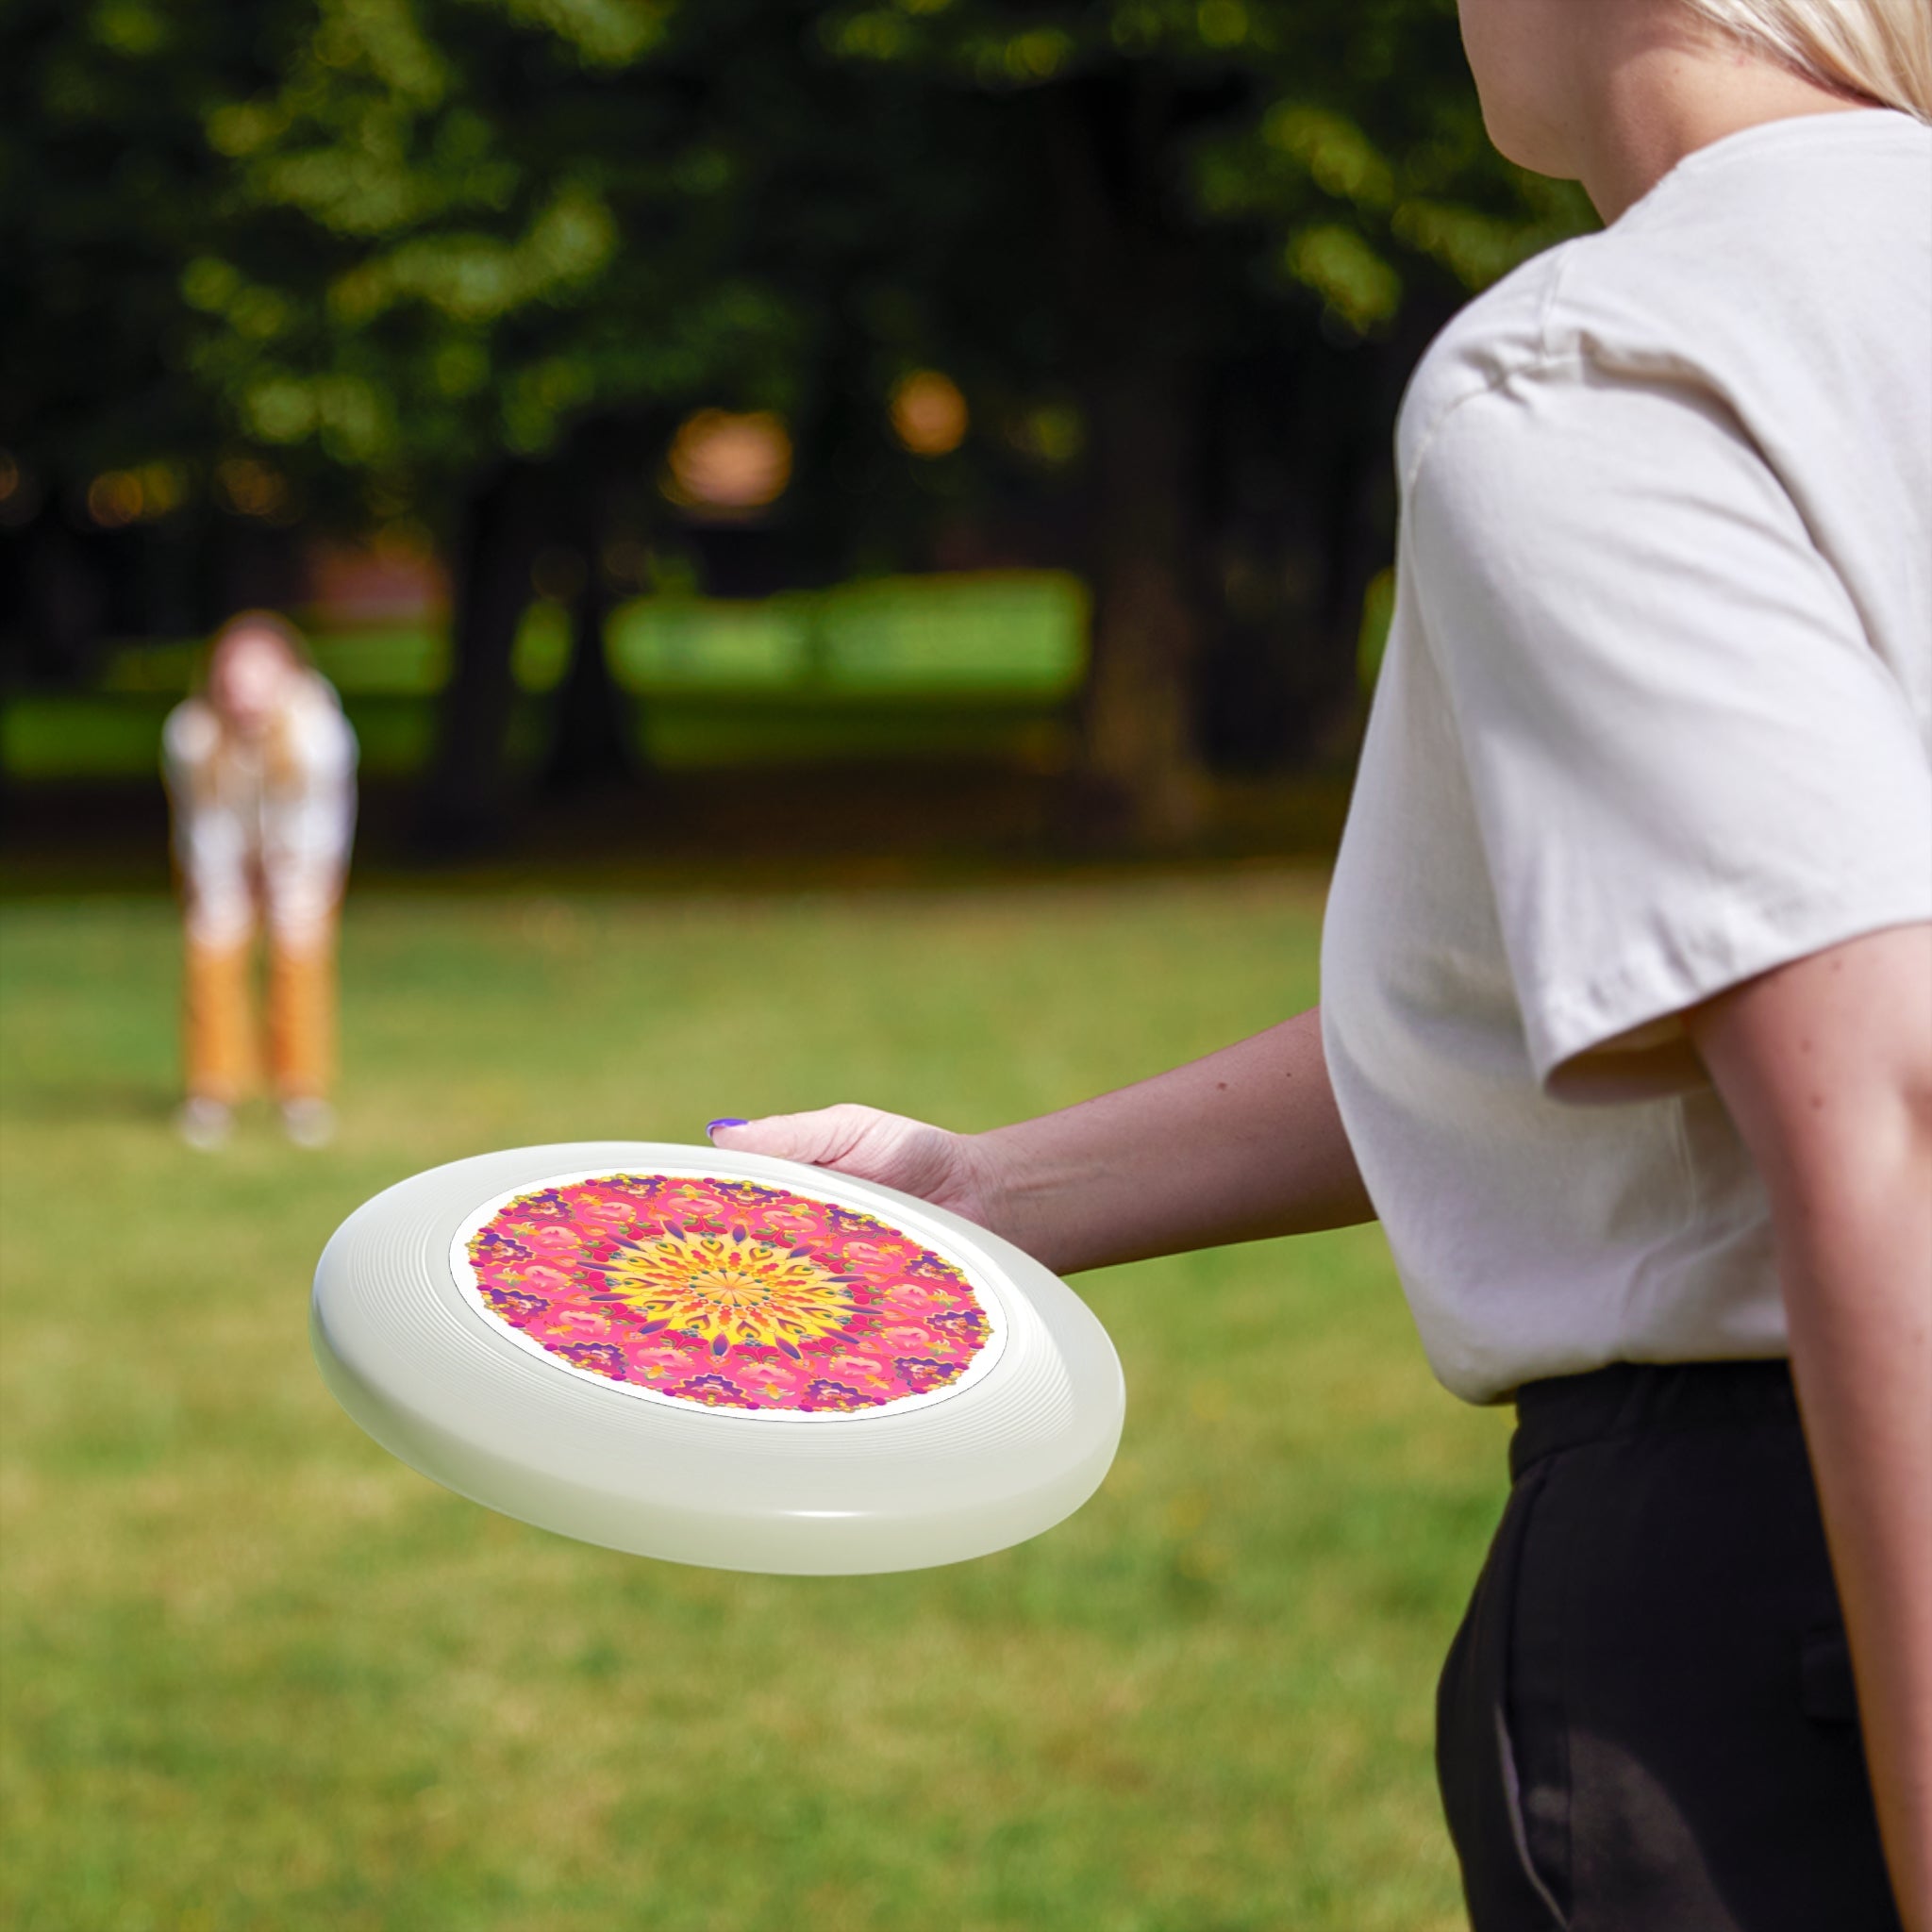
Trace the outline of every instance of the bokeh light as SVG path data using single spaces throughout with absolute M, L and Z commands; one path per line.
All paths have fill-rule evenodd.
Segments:
M 271 521 L 280 520 L 290 506 L 290 493 L 287 482 L 275 469 L 254 458 L 237 457 L 225 459 L 215 467 L 214 477 L 217 499 L 227 508 L 239 515 Z
M 156 460 L 136 468 L 108 471 L 94 477 L 88 489 L 85 501 L 89 516 L 98 527 L 116 530 L 139 522 L 165 517 L 181 504 L 188 491 L 184 472 L 170 462 Z M 12 474 L 15 488 L 20 481 L 17 469 Z M 0 501 L 12 491 L 0 490 Z
M 909 453 L 931 459 L 951 453 L 962 443 L 970 425 L 970 412 L 963 393 L 951 378 L 939 371 L 920 370 L 908 374 L 894 386 L 890 400 L 891 422 L 896 438 Z
M 1078 458 L 1086 446 L 1086 425 L 1078 410 L 1069 403 L 1048 401 L 1028 408 L 1007 426 L 1007 435 L 1013 447 L 1027 458 L 1050 469 L 1065 467 Z
M 791 475 L 792 444 L 783 423 L 771 412 L 734 413 L 709 408 L 693 413 L 677 430 L 668 453 L 664 492 L 673 502 L 717 516 L 745 515 L 769 506 L 784 493 Z
M 108 471 L 98 475 L 90 483 L 86 495 L 88 514 L 95 525 L 106 529 L 122 528 L 139 520 L 143 509 L 143 493 L 141 479 L 130 471 Z

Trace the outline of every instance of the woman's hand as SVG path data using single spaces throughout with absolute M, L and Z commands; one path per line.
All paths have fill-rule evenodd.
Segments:
M 712 1140 L 722 1148 L 782 1157 L 883 1183 L 951 1209 L 1008 1239 L 1058 1274 L 1196 1248 L 1349 1224 L 1374 1217 L 1335 1105 L 1322 1052 L 1319 1011 L 1313 1009 L 1205 1058 L 1058 1112 L 971 1137 L 857 1105 L 748 1122 L 713 1122 Z
M 835 1170 L 912 1194 L 999 1232 L 997 1191 L 983 1148 L 976 1140 L 918 1121 L 856 1104 L 843 1104 L 808 1112 L 771 1116 L 753 1122 L 714 1122 L 710 1135 L 714 1144 L 730 1151 L 762 1154 Z

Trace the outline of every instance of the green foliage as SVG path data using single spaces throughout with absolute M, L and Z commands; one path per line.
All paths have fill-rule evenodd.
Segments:
M 1077 579 L 1053 572 L 884 579 L 758 600 L 661 596 L 631 599 L 612 609 L 605 626 L 608 662 L 617 688 L 642 701 L 638 748 L 660 768 L 865 757 L 919 759 L 950 753 L 1056 765 L 1067 758 L 1065 704 L 1085 670 L 1088 597 Z M 0 709 L 0 775 L 16 782 L 81 777 L 148 778 L 158 770 L 165 712 L 192 688 L 204 652 L 196 641 L 121 648 L 90 691 L 12 694 Z M 388 776 L 421 771 L 433 737 L 433 704 L 450 678 L 449 636 L 439 627 L 375 626 L 308 634 L 316 663 L 341 691 L 362 743 L 362 771 Z M 513 647 L 518 749 L 533 753 L 544 737 L 542 695 L 556 690 L 571 656 L 570 612 L 559 601 L 539 597 L 526 610 Z
M 1047 1537 L 976 1564 L 892 1578 L 773 1579 L 677 1569 L 561 1541 L 442 1492 L 382 1453 L 333 1407 L 308 1357 L 305 1303 L 315 1255 L 349 1208 L 403 1174 L 487 1147 L 603 1135 L 691 1139 L 708 1118 L 858 1096 L 973 1127 L 1071 1100 L 1256 1029 L 1314 996 L 1320 880 L 1269 873 L 1235 882 L 851 897 L 352 899 L 346 926 L 343 1139 L 332 1152 L 297 1155 L 251 1115 L 227 1155 L 200 1158 L 172 1141 L 175 918 L 160 900 L 13 907 L 0 924 L 0 1158 L 6 1175 L 7 1321 L 0 1399 L 8 1458 L 0 1757 L 0 1919 L 25 1932 L 153 1927 L 293 1932 L 1448 1932 L 1462 1921 L 1429 1764 L 1430 1688 L 1503 1491 L 1502 1423 L 1433 1389 L 1373 1230 L 1118 1269 L 1081 1283 L 1121 1348 L 1130 1393 L 1123 1453 L 1100 1495 Z
M 248 8 L 111 0 L 72 10 L 30 0 L 13 11 L 5 158 L 14 291 L 5 322 L 7 435 L 55 468 L 167 456 L 200 465 L 237 440 L 320 480 L 346 473 L 378 510 L 438 505 L 495 456 L 551 451 L 575 421 L 719 402 L 822 413 L 849 364 L 881 391 L 896 371 L 943 354 L 1024 447 L 1024 418 L 1079 372 L 1092 325 L 1068 311 L 1064 267 L 1082 242 L 1051 218 L 1054 138 L 1023 103 L 1124 90 L 1157 218 L 1198 253 L 1218 313 L 1256 302 L 1359 336 L 1388 327 L 1421 275 L 1475 289 L 1580 221 L 1576 197 L 1505 168 L 1484 142 L 1446 0 L 1102 0 L 1045 6 L 989 0 L 817 6 L 791 0 L 253 0 Z
M 1042 8 L 1004 0 L 897 0 L 897 5 L 834 8 L 820 24 L 823 42 L 846 60 L 919 65 L 987 91 L 1033 89 L 1127 68 L 1159 74 L 1169 86 L 1215 97 L 1177 153 L 1178 186 L 1204 223 L 1238 223 L 1261 232 L 1257 261 L 1265 277 L 1311 291 L 1344 330 L 1364 335 L 1392 320 L 1404 298 L 1403 258 L 1442 266 L 1472 292 L 1591 219 L 1581 199 L 1513 170 L 1491 151 L 1454 39 L 1454 0 L 1332 0 L 1324 6 L 1276 0 L 1111 0 Z
M 256 441 L 295 454 L 311 445 L 333 462 L 372 475 L 391 502 L 471 473 L 494 455 L 547 452 L 572 418 L 723 390 L 782 396 L 794 329 L 733 251 L 742 240 L 731 202 L 738 176 L 647 57 L 661 51 L 669 9 L 616 0 L 527 0 L 413 7 L 405 0 L 321 0 L 285 53 L 275 87 L 209 114 L 208 139 L 232 164 L 232 251 L 191 264 L 182 292 L 212 324 L 197 339 L 193 365 Z M 273 245 L 289 232 L 304 236 L 300 252 Z M 612 78 L 641 60 L 632 85 Z
M 158 7 L 127 0 L 68 7 L 52 0 L 20 0 L 8 10 L 0 72 L 0 440 L 57 480 L 83 480 L 102 466 L 206 452 L 218 432 L 218 401 L 180 379 L 189 321 L 177 287 L 183 265 L 206 250 L 219 231 L 222 164 L 203 140 L 203 120 L 229 92 L 248 89 L 258 72 L 248 48 L 222 32 L 224 9 L 208 4 Z

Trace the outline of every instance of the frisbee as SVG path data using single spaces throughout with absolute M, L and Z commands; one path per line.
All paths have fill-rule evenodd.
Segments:
M 683 1563 L 780 1574 L 867 1574 L 926 1567 L 981 1556 L 1040 1534 L 1086 1502 L 1110 1467 L 1124 1416 L 1123 1372 L 1105 1329 L 1072 1290 L 1020 1249 L 960 1217 L 896 1191 L 803 1164 L 706 1147 L 605 1141 L 519 1149 L 458 1160 L 394 1185 L 349 1216 L 320 1257 L 311 1306 L 311 1341 L 325 1382 L 351 1417 L 394 1455 L 435 1481 L 505 1514 L 591 1543 Z

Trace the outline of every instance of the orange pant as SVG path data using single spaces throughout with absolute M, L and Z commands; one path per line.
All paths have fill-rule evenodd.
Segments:
M 234 945 L 218 947 L 189 940 L 186 956 L 184 1024 L 187 1088 L 190 1094 L 233 1105 L 258 1085 L 261 1065 L 253 998 L 253 937 Z M 332 924 L 300 950 L 270 939 L 268 968 L 268 1071 L 275 1096 L 282 1101 L 325 1095 L 334 1072 L 336 1016 L 335 931 Z

